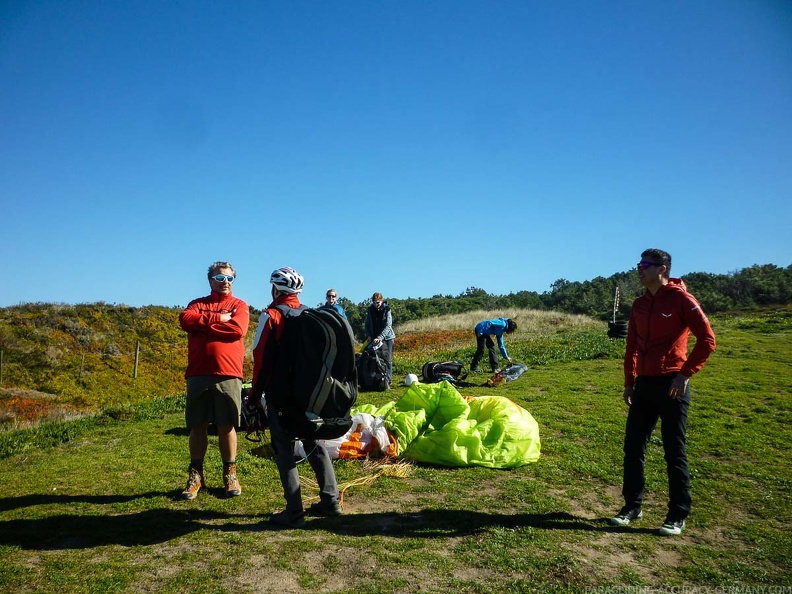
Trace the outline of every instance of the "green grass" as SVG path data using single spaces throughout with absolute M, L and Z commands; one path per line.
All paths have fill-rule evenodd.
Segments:
M 498 394 L 511 398 L 531 412 L 541 426 L 542 456 L 538 462 L 512 471 L 414 466 L 405 478 L 381 476 L 367 486 L 349 487 L 344 498 L 347 514 L 340 519 L 311 519 L 304 530 L 272 532 L 262 520 L 284 503 L 275 465 L 254 443 L 240 439 L 239 467 L 244 495 L 228 501 L 220 497 L 221 468 L 215 438 L 211 438 L 206 473 L 211 489 L 190 503 L 177 499 L 186 477 L 187 444 L 180 397 L 106 410 L 94 417 L 0 435 L 0 477 L 0 591 L 20 593 L 198 592 L 240 594 L 250 592 L 574 592 L 597 586 L 629 586 L 660 590 L 684 586 L 753 588 L 790 585 L 792 461 L 788 429 L 792 421 L 792 323 L 785 311 L 713 319 L 719 347 L 703 371 L 692 380 L 693 400 L 687 437 L 695 504 L 685 533 L 676 539 L 654 534 L 664 517 L 667 489 L 660 438 L 652 438 L 647 456 L 648 493 L 643 520 L 627 528 L 611 528 L 605 520 L 620 507 L 621 449 L 626 411 L 621 399 L 623 341 L 606 339 L 604 327 L 515 337 L 507 344 L 515 358 L 532 366 L 519 380 L 495 389 L 476 385 L 460 389 L 466 395 Z M 338 481 L 345 484 L 373 473 L 360 461 L 336 461 Z M 421 361 L 397 350 L 396 373 L 418 372 Z M 436 357 L 469 361 L 473 345 L 453 345 Z M 361 402 L 383 403 L 404 393 L 398 385 L 388 393 L 361 394 Z M 311 477 L 310 468 L 300 466 L 302 477 Z

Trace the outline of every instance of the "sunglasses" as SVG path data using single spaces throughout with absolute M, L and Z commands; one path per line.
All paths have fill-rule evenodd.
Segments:
M 212 277 L 211 278 L 217 282 L 222 283 L 223 281 L 227 281 L 229 283 L 233 283 L 235 279 L 235 277 L 230 275 L 225 275 L 219 274 Z
M 332 294 L 327 294 L 327 298 L 336 298 L 337 296 L 338 295 Z
M 637 264 L 637 268 L 640 269 L 646 269 L 653 266 L 660 266 L 664 265 L 662 264 L 655 263 L 653 262 L 642 261 Z
M 381 301 L 373 301 L 373 304 L 376 306 L 382 305 L 383 302 Z

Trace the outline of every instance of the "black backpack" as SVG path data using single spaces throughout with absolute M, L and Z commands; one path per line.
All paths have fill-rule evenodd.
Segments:
M 352 426 L 350 410 L 357 400 L 357 390 L 353 333 L 348 321 L 333 309 L 293 308 L 278 304 L 277 309 L 283 314 L 283 330 L 275 352 L 271 380 L 266 396 L 268 405 L 279 418 L 284 429 L 295 439 L 333 439 L 343 436 Z
M 422 368 L 422 378 L 427 383 L 434 383 L 445 380 L 449 381 L 453 384 L 460 380 L 463 380 L 467 378 L 468 373 L 463 363 L 455 361 L 431 361 L 424 364 Z
M 357 379 L 361 390 L 366 391 L 384 391 L 388 389 L 389 385 L 387 375 L 387 363 L 385 359 L 381 354 L 379 349 L 367 348 L 358 356 L 357 365 Z

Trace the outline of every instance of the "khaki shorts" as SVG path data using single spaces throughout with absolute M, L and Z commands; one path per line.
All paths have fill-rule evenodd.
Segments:
M 226 376 L 192 376 L 187 379 L 187 390 L 185 414 L 186 428 L 208 424 L 213 424 L 217 426 L 230 425 L 238 427 L 240 423 L 242 381 L 238 378 L 233 378 Z

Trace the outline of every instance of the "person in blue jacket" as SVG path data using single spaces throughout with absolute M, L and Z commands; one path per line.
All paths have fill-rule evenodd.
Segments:
M 326 297 L 326 303 L 319 308 L 322 309 L 335 309 L 342 317 L 346 318 L 345 309 L 337 302 L 337 293 L 335 289 L 332 288 L 327 290 Z
M 489 362 L 492 369 L 493 373 L 497 373 L 501 370 L 498 366 L 498 354 L 495 348 L 495 344 L 492 338 L 493 334 L 497 339 L 500 353 L 510 364 L 512 360 L 508 355 L 503 338 L 503 333 L 511 333 L 516 330 L 517 325 L 512 319 L 506 318 L 497 318 L 479 322 L 475 328 L 475 332 L 477 344 L 477 348 L 472 360 L 470 370 L 473 372 L 480 372 L 479 363 L 483 357 L 485 346 L 488 350 L 489 356 Z

